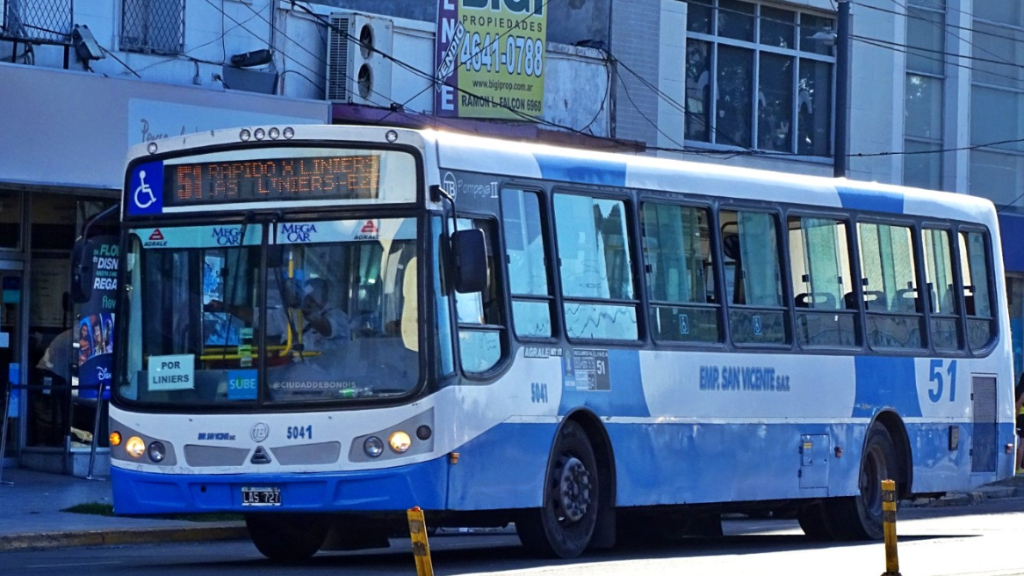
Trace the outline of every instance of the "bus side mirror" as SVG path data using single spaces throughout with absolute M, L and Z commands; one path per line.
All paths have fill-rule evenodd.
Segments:
M 75 242 L 72 252 L 71 261 L 72 278 L 71 276 L 70 296 L 71 300 L 77 303 L 84 303 L 90 301 L 95 272 L 90 248 L 90 244 L 87 240 L 81 239 Z
M 485 237 L 482 230 L 474 229 L 456 231 L 453 235 L 452 245 L 454 257 L 454 283 L 456 291 L 460 293 L 474 293 L 483 291 L 487 284 L 487 268 L 485 244 Z

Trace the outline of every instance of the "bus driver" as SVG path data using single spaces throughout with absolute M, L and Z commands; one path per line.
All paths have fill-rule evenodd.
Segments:
M 284 342 L 289 326 L 302 335 L 297 339 L 302 342 L 301 351 L 318 352 L 324 357 L 330 356 L 338 350 L 340 343 L 351 340 L 351 332 L 347 314 L 330 303 L 330 284 L 326 279 L 315 277 L 309 279 L 304 286 L 301 304 L 301 322 L 297 322 L 295 315 L 282 308 L 270 308 L 267 312 L 268 336 L 279 336 Z M 247 325 L 255 325 L 254 310 L 246 305 L 226 305 L 218 300 L 212 300 L 204 306 L 206 312 L 216 313 L 227 312 L 243 321 Z

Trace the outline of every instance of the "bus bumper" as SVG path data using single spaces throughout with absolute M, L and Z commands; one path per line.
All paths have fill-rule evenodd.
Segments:
M 429 510 L 446 509 L 448 463 L 444 457 L 427 462 L 381 470 L 348 472 L 240 474 L 168 474 L 131 471 L 115 467 L 110 468 L 114 509 L 117 515 L 146 515 L 229 512 L 369 512 L 402 511 L 417 506 Z M 242 502 L 243 488 L 278 488 L 280 492 L 280 505 L 245 506 Z

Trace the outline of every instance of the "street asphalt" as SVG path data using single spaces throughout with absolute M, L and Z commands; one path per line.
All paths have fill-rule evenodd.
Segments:
M 22 549 L 98 545 L 226 540 L 247 538 L 247 530 L 241 520 L 213 522 L 178 519 L 120 517 L 68 511 L 72 507 L 88 504 L 108 505 L 112 503 L 110 482 L 108 478 L 88 479 L 22 469 L 5 468 L 2 472 L 0 488 L 0 551 Z M 951 493 L 937 500 L 904 502 L 902 506 L 954 506 L 975 505 L 991 499 L 1024 497 L 1024 474 L 982 487 L 967 493 Z

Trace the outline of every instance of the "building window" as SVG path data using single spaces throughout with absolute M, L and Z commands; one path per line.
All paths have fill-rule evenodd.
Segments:
M 0 10 L 3 16 L 3 28 L 0 32 L 0 37 L 31 40 L 56 43 L 68 43 L 72 29 L 73 0 L 9 0 L 6 2 L 0 1 Z
M 907 16 L 907 43 L 909 47 L 906 58 L 904 146 L 908 153 L 904 159 L 904 184 L 932 189 L 941 189 L 942 154 L 938 151 L 943 149 L 943 125 L 944 53 L 945 0 L 909 0 Z
M 1019 48 L 1024 42 L 1024 15 L 1018 2 L 1006 2 L 998 0 L 978 0 L 974 6 L 973 54 L 978 58 L 973 63 L 971 98 L 971 145 L 981 147 L 970 151 L 969 193 L 991 199 L 1000 207 L 1007 206 L 1016 211 L 1024 211 L 1024 197 L 1019 193 L 1024 186 L 1024 86 L 1024 59 Z
M 184 37 L 184 16 L 185 0 L 123 0 L 120 42 L 121 49 L 127 51 L 170 55 L 183 53 Z
M 833 54 L 828 36 L 833 28 L 833 20 L 805 13 L 734 0 L 689 0 L 686 55 L 686 105 L 685 136 L 688 141 L 804 155 L 829 156 L 831 149 Z

